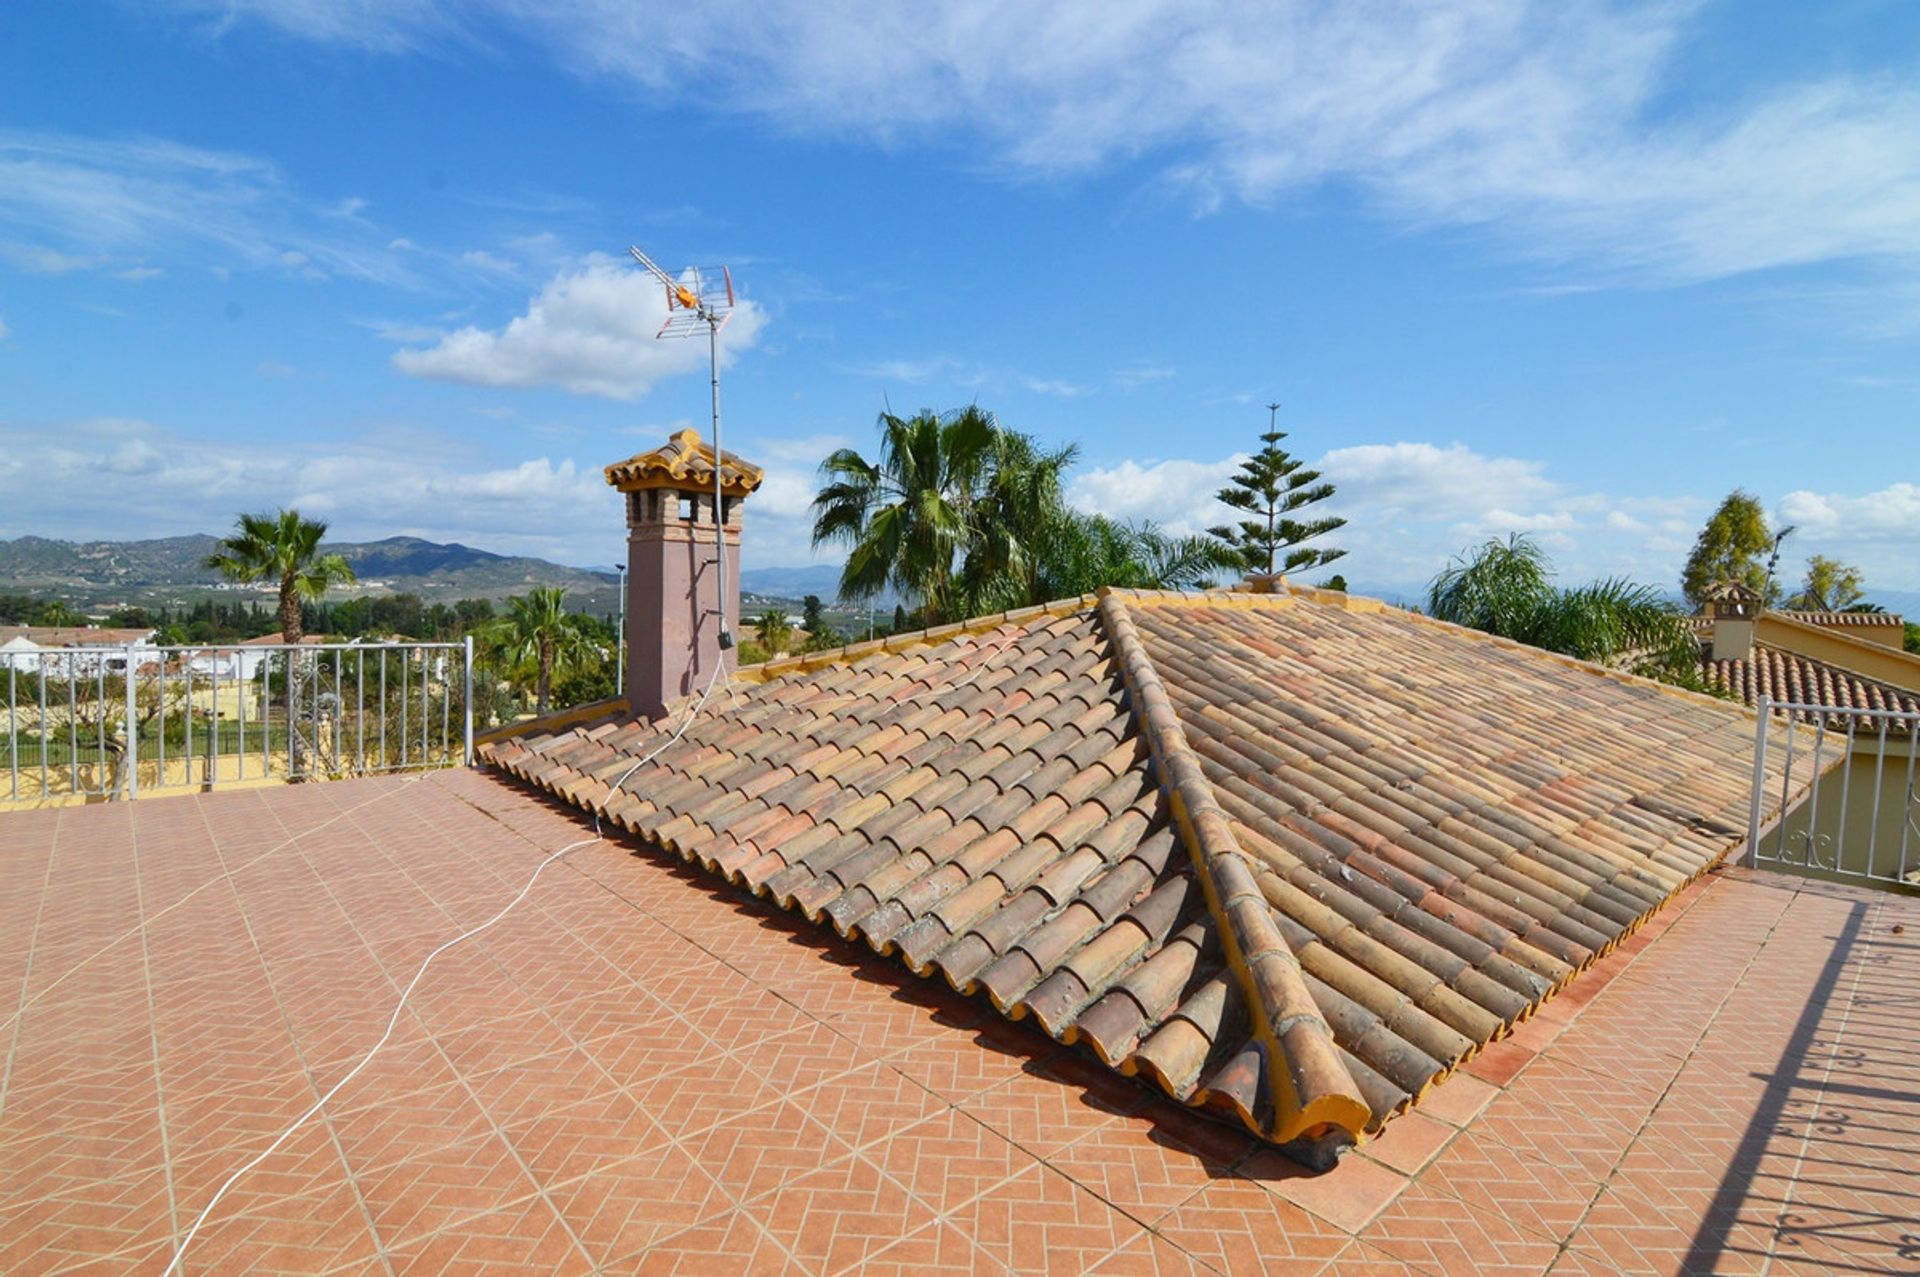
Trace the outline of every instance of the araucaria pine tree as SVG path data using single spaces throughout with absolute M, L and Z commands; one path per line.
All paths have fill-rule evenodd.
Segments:
M 1293 517 L 1295 512 L 1333 496 L 1335 486 L 1279 446 L 1287 434 L 1272 427 L 1279 405 L 1270 403 L 1270 430 L 1260 436 L 1263 446 L 1242 467 L 1229 486 L 1216 493 L 1218 500 L 1247 513 L 1250 517 L 1208 530 L 1227 545 L 1247 572 L 1271 574 L 1278 571 L 1310 570 L 1330 563 L 1346 554 L 1342 549 L 1303 544 L 1345 525 L 1346 520 L 1336 517 L 1302 520 Z

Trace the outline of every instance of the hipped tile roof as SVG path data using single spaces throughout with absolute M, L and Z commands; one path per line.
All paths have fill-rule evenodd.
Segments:
M 1773 702 L 1838 707 L 1844 709 L 1920 713 L 1920 694 L 1868 679 L 1839 668 L 1786 651 L 1756 643 L 1749 658 L 1703 661 L 1706 679 L 1751 707 L 1763 693 Z M 1845 730 L 1845 719 L 1854 719 L 1853 715 L 1828 716 L 1829 725 Z M 1860 717 L 1854 728 L 1877 727 L 1877 721 Z M 1819 716 L 1802 711 L 1796 714 L 1803 721 L 1813 721 Z M 1896 723 L 1894 730 L 1906 730 Z
M 1738 708 L 1344 596 L 1114 593 L 746 669 L 668 744 L 679 718 L 643 723 L 621 714 L 485 744 L 482 757 L 676 854 L 970 993 L 1180 1100 L 1234 1116 L 1267 1139 L 1335 1144 L 1371 1133 L 1462 1062 L 1507 1032 L 1720 857 L 1745 830 L 1753 718 Z M 609 786 L 658 748 L 614 793 Z

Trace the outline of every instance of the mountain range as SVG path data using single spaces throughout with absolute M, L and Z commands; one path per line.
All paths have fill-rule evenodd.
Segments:
M 205 534 L 132 541 L 75 542 L 28 536 L 0 541 L 0 589 L 94 595 L 106 591 L 211 588 L 221 582 L 219 574 L 203 566 L 205 558 L 218 548 L 219 538 Z M 442 544 L 413 537 L 398 536 L 365 543 L 329 542 L 322 548 L 344 556 L 362 583 L 378 582 L 387 589 L 438 596 L 500 596 L 543 585 L 561 585 L 577 590 L 609 590 L 617 583 L 614 575 L 556 564 L 539 558 L 503 555 L 455 543 Z
M 143 540 L 75 542 L 28 535 L 0 540 L 0 592 L 52 593 L 93 601 L 131 601 L 164 593 L 207 591 L 221 584 L 222 577 L 202 565 L 220 542 L 214 535 L 201 534 Z M 535 586 L 566 586 L 578 603 L 612 607 L 618 580 L 615 568 L 569 566 L 534 557 L 505 555 L 457 543 L 439 543 L 415 537 L 397 536 L 363 543 L 328 542 L 323 549 L 343 555 L 362 583 L 393 592 L 411 592 L 433 599 L 510 595 Z M 741 576 L 742 591 L 760 597 L 796 599 L 810 593 L 831 599 L 838 589 L 838 565 L 746 569 Z

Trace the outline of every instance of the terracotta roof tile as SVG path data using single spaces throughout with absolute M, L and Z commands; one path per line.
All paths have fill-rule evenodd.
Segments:
M 1842 669 L 1778 649 L 1756 645 L 1750 658 L 1706 661 L 1704 665 L 1708 681 L 1751 707 L 1763 693 L 1774 702 L 1827 705 L 1851 709 L 1920 713 L 1920 694 L 1869 680 Z M 1815 715 L 1799 713 L 1801 721 L 1812 721 Z M 1873 720 L 1859 719 L 1861 725 Z
M 1904 618 L 1898 614 L 1842 611 L 1781 610 L 1775 614 L 1812 624 L 1823 626 L 1860 627 L 1872 628 L 1891 627 L 1898 628 L 1904 624 Z
M 1358 601 L 1343 607 L 1291 596 L 1110 594 L 1083 600 L 746 670 L 671 742 L 678 721 L 607 720 L 485 744 L 483 756 L 509 772 L 597 811 L 646 840 L 966 991 L 1182 1101 L 1231 1115 L 1268 1139 L 1336 1144 L 1375 1129 L 1486 1044 L 1498 1039 L 1720 856 L 1744 829 L 1752 718 L 1736 708 Z

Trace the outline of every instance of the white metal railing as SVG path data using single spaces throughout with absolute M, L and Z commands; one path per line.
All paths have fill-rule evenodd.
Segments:
M 318 780 L 465 764 L 472 760 L 474 684 L 472 639 L 456 642 L 383 642 L 92 646 L 1 652 L 0 800 L 21 802 L 65 797 L 132 798 L 146 792 L 259 780 Z
M 1863 709 L 1773 700 L 1759 697 L 1747 853 L 1752 863 L 1892 886 L 1920 886 L 1920 713 Z M 1769 725 L 1775 714 L 1817 728 L 1810 748 L 1800 732 L 1787 733 L 1777 783 L 1768 777 Z M 1775 782 L 1778 786 L 1778 815 L 1771 826 L 1762 827 L 1762 813 Z

